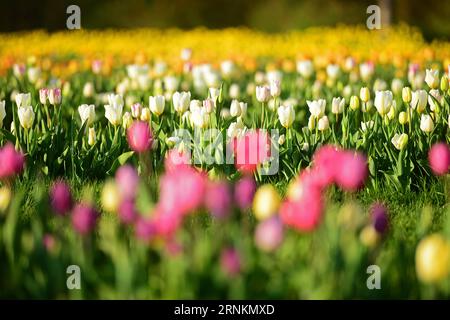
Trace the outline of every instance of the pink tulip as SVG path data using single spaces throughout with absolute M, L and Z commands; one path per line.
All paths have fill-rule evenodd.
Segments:
M 118 213 L 120 220 L 125 224 L 130 224 L 134 222 L 138 215 L 137 211 L 136 210 L 134 201 L 129 199 L 124 199 L 119 206 Z
M 445 142 L 441 142 L 433 145 L 429 152 L 428 157 L 429 162 L 432 170 L 435 175 L 444 175 L 449 172 L 450 164 L 450 148 Z
M 241 260 L 239 254 L 236 249 L 232 248 L 227 248 L 222 251 L 221 256 L 221 261 L 220 259 L 222 271 L 226 274 L 231 277 L 233 277 L 239 274 L 241 270 Z
M 78 204 L 74 209 L 72 215 L 72 224 L 75 231 L 82 235 L 86 235 L 92 231 L 95 228 L 98 215 L 94 208 L 86 204 Z
M 261 163 L 269 159 L 271 149 L 270 138 L 267 132 L 259 130 L 253 130 L 248 132 L 242 137 L 235 138 L 232 145 L 235 158 L 235 165 L 238 170 L 248 173 L 253 173 Z
M 121 197 L 124 199 L 135 199 L 139 184 L 139 178 L 138 174 L 136 170 L 133 166 L 129 165 L 124 165 L 119 168 L 116 172 L 115 176 L 115 180 L 120 192 Z
M 13 176 L 21 173 L 23 169 L 24 165 L 24 157 L 22 153 L 15 150 L 14 146 L 10 143 L 7 143 L 4 147 L 0 149 L 0 179 L 7 179 L 13 177 Z
M 251 206 L 256 189 L 256 184 L 253 178 L 249 176 L 244 177 L 238 181 L 235 187 L 234 197 L 238 207 L 242 210 L 246 210 Z
M 135 121 L 128 130 L 127 134 L 127 138 L 130 148 L 135 151 L 139 153 L 143 153 L 149 149 L 152 142 L 152 134 L 149 126 L 147 123 L 140 121 Z
M 315 171 L 315 177 L 322 188 L 335 182 L 336 178 L 337 171 L 339 170 L 339 163 L 337 160 L 341 151 L 335 147 L 330 145 L 325 145 L 316 151 L 313 157 L 313 167 Z
M 180 152 L 176 149 L 171 149 L 167 154 L 167 156 L 165 160 L 165 168 L 166 172 L 169 172 L 174 171 L 180 166 L 188 166 L 190 163 L 190 154 L 187 152 Z
M 347 191 L 355 191 L 363 186 L 368 175 L 368 171 L 367 160 L 363 154 L 349 150 L 350 151 L 342 151 L 336 160 L 339 167 L 336 171 L 336 182 L 338 186 Z
M 262 250 L 268 252 L 273 251 L 280 246 L 283 240 L 283 226 L 281 222 L 278 217 L 273 217 L 268 219 L 261 222 L 257 227 L 255 233 L 255 242 L 257 247 Z
M 56 241 L 53 235 L 49 234 L 46 234 L 43 236 L 42 243 L 44 247 L 47 252 L 51 252 L 55 249 L 56 243 Z
M 321 199 L 314 199 L 314 197 L 302 197 L 302 199 L 298 201 L 293 202 L 291 201 L 287 201 L 282 204 L 280 210 L 280 216 L 283 222 L 283 223 L 296 229 L 301 232 L 310 232 L 316 229 L 319 224 L 320 224 L 322 216 L 323 206 Z
M 232 199 L 229 184 L 225 182 L 210 182 L 208 185 L 205 197 L 205 204 L 206 208 L 210 211 L 212 215 L 218 218 L 224 218 L 230 214 Z
M 70 188 L 65 182 L 61 181 L 57 181 L 52 185 L 50 192 L 50 196 L 51 206 L 56 213 L 60 215 L 64 215 L 69 212 L 72 208 L 73 203 Z
M 167 172 L 160 180 L 160 203 L 162 212 L 178 213 L 184 215 L 200 207 L 203 203 L 203 199 L 206 188 L 206 180 L 204 174 L 189 166 L 180 166 L 178 169 L 171 172 Z
M 156 234 L 156 227 L 154 223 L 150 220 L 142 217 L 138 217 L 135 226 L 135 235 L 137 239 L 144 242 L 148 242 L 154 238 Z

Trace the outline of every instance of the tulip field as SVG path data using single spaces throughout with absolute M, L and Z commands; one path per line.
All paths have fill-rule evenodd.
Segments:
M 177 30 L 81 31 L 51 33 L 39 32 L 0 34 L 0 282 L 0 298 L 90 299 L 450 299 L 450 43 L 442 41 L 426 42 L 418 30 L 405 26 L 376 31 L 344 26 L 333 28 L 316 28 L 281 34 L 266 34 L 244 29 L 181 31 Z

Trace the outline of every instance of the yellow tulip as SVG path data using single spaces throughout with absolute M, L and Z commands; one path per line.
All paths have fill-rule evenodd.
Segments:
M 421 240 L 416 250 L 416 272 L 419 280 L 425 283 L 435 283 L 446 278 L 449 274 L 450 268 L 450 245 L 448 241 L 439 234 L 433 234 Z
M 280 196 L 275 188 L 271 184 L 267 184 L 260 187 L 257 191 L 254 197 L 253 206 L 253 212 L 255 216 L 258 220 L 264 220 L 277 213 L 280 205 L 281 200 Z
M 8 207 L 12 196 L 11 191 L 8 187 L 3 187 L 1 188 L 0 189 L 0 212 L 1 212 L 5 211 Z
M 113 213 L 113 212 L 117 212 L 120 202 L 120 196 L 118 188 L 116 184 L 113 180 L 108 180 L 105 184 L 102 191 L 101 198 L 101 202 L 103 207 L 105 211 Z

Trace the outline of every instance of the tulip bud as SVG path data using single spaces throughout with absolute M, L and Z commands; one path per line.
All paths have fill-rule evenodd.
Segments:
M 259 102 L 263 103 L 268 101 L 270 97 L 270 88 L 266 86 L 257 86 L 256 89 L 256 97 Z
M 241 115 L 240 103 L 236 100 L 233 100 L 230 107 L 230 113 L 232 117 L 237 117 Z
M 151 113 L 149 108 L 143 108 L 141 113 L 140 120 L 145 122 L 149 122 L 151 117 Z
M 363 101 L 365 103 L 369 101 L 370 97 L 370 92 L 368 88 L 366 87 L 362 87 L 360 90 L 360 97 L 361 101 Z
M 329 121 L 327 116 L 326 115 L 324 116 L 318 120 L 318 130 L 320 131 L 324 131 L 328 129 L 329 129 Z
M 279 145 L 283 145 L 284 144 L 286 139 L 284 134 L 280 135 L 280 136 L 278 140 L 278 143 Z
M 407 113 L 408 112 L 403 111 L 399 113 L 399 123 L 403 125 L 409 122 L 409 117 Z
M 3 100 L 4 101 L 0 101 L 0 129 L 3 125 L 3 120 L 4 120 L 6 116 L 5 101 Z
M 128 129 L 131 125 L 133 123 L 133 119 L 130 113 L 129 112 L 125 112 L 122 118 L 122 125 L 124 129 Z
M 412 98 L 412 93 L 410 88 L 408 87 L 404 87 L 402 90 L 402 98 L 405 103 L 409 104 L 411 102 Z
M 449 88 L 449 79 L 447 75 L 448 74 L 444 74 L 441 79 L 440 83 L 440 87 L 441 91 L 446 92 Z
M 312 115 L 311 115 L 308 120 L 308 129 L 311 131 L 315 129 L 315 125 L 316 125 L 315 121 L 315 117 Z
M 48 95 L 48 89 L 44 88 L 43 88 L 39 90 L 39 95 L 40 103 L 44 105 L 46 104 Z
M 96 135 L 95 128 L 93 127 L 91 128 L 89 128 L 88 141 L 89 146 L 93 146 L 96 142 Z
M 272 80 L 270 84 L 270 93 L 272 97 L 278 97 L 281 93 L 281 88 L 280 81 L 276 80 Z
M 1 187 L 0 190 L 0 212 L 4 212 L 8 208 L 12 195 L 11 190 L 7 187 Z
M 50 89 L 48 92 L 48 99 L 50 104 L 54 106 L 57 105 L 59 105 L 61 102 L 62 97 L 61 96 L 61 89 L 57 88 L 53 89 Z
M 430 115 L 423 115 L 421 116 L 420 125 L 420 129 L 425 132 L 428 133 L 432 132 L 434 129 L 434 123 Z
M 131 113 L 133 118 L 139 119 L 142 111 L 142 105 L 139 103 L 133 103 L 131 107 Z
M 402 134 L 395 134 L 393 138 L 391 140 L 392 143 L 397 150 L 403 150 L 407 144 L 408 140 L 408 135 L 404 133 Z
M 360 103 L 359 98 L 355 95 L 351 97 L 350 102 L 350 107 L 352 110 L 356 110 L 359 109 Z
M 426 72 L 425 81 L 430 88 L 433 89 L 437 89 L 439 85 L 439 70 L 427 69 Z

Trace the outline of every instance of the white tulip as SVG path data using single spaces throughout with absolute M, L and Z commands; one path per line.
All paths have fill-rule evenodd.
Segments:
M 172 97 L 174 107 L 175 111 L 181 114 L 188 110 L 190 103 L 191 92 L 186 92 L 182 91 L 184 92 L 175 92 Z
M 193 125 L 198 128 L 205 128 L 209 122 L 209 115 L 205 108 L 201 107 L 203 108 L 200 108 L 191 113 L 190 114 L 190 120 Z
M 334 80 L 335 79 L 338 77 L 340 70 L 340 69 L 339 65 L 334 64 L 330 64 L 328 65 L 327 66 L 326 71 L 329 78 Z
M 227 136 L 232 139 L 236 137 L 238 137 L 242 136 L 245 132 L 246 128 L 241 120 L 230 124 L 229 128 L 227 130 Z
M 217 101 L 218 98 L 220 94 L 220 90 L 216 88 L 212 87 L 210 88 L 209 89 L 209 93 L 210 97 L 213 101 Z
M 270 88 L 266 86 L 257 86 L 256 89 L 256 97 L 258 101 L 262 103 L 267 102 L 270 98 Z
M 374 126 L 374 122 L 375 121 L 371 120 L 366 122 L 361 122 L 361 130 L 365 132 L 366 131 L 373 128 Z
M 365 81 L 369 80 L 372 76 L 374 72 L 374 67 L 373 63 L 369 63 L 361 63 L 360 66 L 360 75 L 362 80 Z
M 26 129 L 27 129 L 31 128 L 35 118 L 35 114 L 31 106 L 22 106 L 18 108 L 18 113 L 19 121 L 22 127 Z
M 91 104 L 92 105 L 83 104 L 78 107 L 78 111 L 81 119 L 82 124 L 84 124 L 84 122 L 88 121 L 88 124 L 92 124 L 95 119 L 95 105 Z
M 334 114 L 338 114 L 343 113 L 345 105 L 345 99 L 340 97 L 338 97 L 332 99 L 332 113 Z
M 428 96 L 427 92 L 424 90 L 418 90 L 412 92 L 411 107 L 417 111 L 419 113 L 420 113 L 424 112 L 427 104 L 427 100 Z
M 3 125 L 3 121 L 6 116 L 5 105 L 5 101 L 3 100 L 4 101 L 0 101 L 0 129 Z
M 276 80 L 274 80 L 270 82 L 270 93 L 272 97 L 278 97 L 281 93 L 281 86 L 280 81 Z
M 387 90 L 388 91 L 377 91 L 375 95 L 375 99 L 374 104 L 379 114 L 382 116 L 386 115 L 390 110 L 392 103 L 393 99 L 393 95 L 391 91 Z
M 233 99 L 238 99 L 240 94 L 240 88 L 238 84 L 235 83 L 231 85 L 229 91 L 229 96 Z
M 289 105 L 285 106 L 281 105 L 278 109 L 278 114 L 279 120 L 283 127 L 288 128 L 291 126 L 295 119 L 295 112 L 293 107 Z
M 307 104 L 310 112 L 314 117 L 319 118 L 324 115 L 326 103 L 326 100 L 322 99 L 318 99 L 320 100 L 307 101 Z
M 104 106 L 105 110 L 105 116 L 113 126 L 121 125 L 120 124 L 122 120 L 122 114 L 124 102 L 122 97 L 123 96 L 119 95 L 110 94 L 108 97 L 109 104 Z
M 29 69 L 28 67 L 27 74 L 28 78 L 31 83 L 35 83 L 38 79 L 41 73 L 39 68 L 35 67 L 30 67 Z
M 420 129 L 425 132 L 428 133 L 432 132 L 434 128 L 434 123 L 430 115 L 424 114 L 421 116 L 420 125 Z
M 328 129 L 329 129 L 329 121 L 327 116 L 326 115 L 322 117 L 321 117 L 318 122 L 318 130 L 320 131 L 324 131 Z
M 31 104 L 31 94 L 29 93 L 17 93 L 15 96 L 15 100 L 18 108 L 24 106 L 30 106 Z
M 439 70 L 427 69 L 426 72 L 425 81 L 430 88 L 432 89 L 436 89 L 439 87 L 440 81 L 439 74 Z
M 431 111 L 435 112 L 434 111 L 439 109 L 439 104 L 442 104 L 443 102 L 443 98 L 440 93 L 440 91 L 436 89 L 433 89 L 429 91 L 428 102 L 428 103 L 430 106 Z
M 240 105 L 239 101 L 236 100 L 232 100 L 230 107 L 230 115 L 233 117 L 237 117 L 241 115 L 242 111 L 240 107 Z
M 241 116 L 245 116 L 247 112 L 247 103 L 243 102 L 241 102 L 239 103 L 241 111 Z
M 403 84 L 402 80 L 396 78 L 392 80 L 391 87 L 392 92 L 397 95 L 401 94 L 403 88 Z
M 307 79 L 310 78 L 314 71 L 314 68 L 312 62 L 309 60 L 304 60 L 302 61 L 298 61 L 297 64 L 297 72 L 302 76 Z
M 195 99 L 190 101 L 189 109 L 192 113 L 193 112 L 197 109 L 201 108 L 203 106 L 202 101 Z
M 191 59 L 192 55 L 192 49 L 188 48 L 183 48 L 180 55 L 182 60 L 185 61 L 189 61 Z
M 94 95 L 95 91 L 93 83 L 89 82 L 86 82 L 83 88 L 83 96 L 86 97 L 92 97 Z
M 179 83 L 179 79 L 177 77 L 173 76 L 166 76 L 164 79 L 164 86 L 167 91 L 171 93 L 176 91 L 178 88 Z
M 153 113 L 159 116 L 160 115 L 164 112 L 165 104 L 165 97 L 161 95 L 156 95 L 158 96 L 150 96 L 149 101 L 149 107 L 152 113 Z
M 395 134 L 391 140 L 392 143 L 396 149 L 400 150 L 404 149 L 407 144 L 408 140 L 408 135 L 404 133 L 400 134 Z
M 221 71 L 223 76 L 225 77 L 229 77 L 233 74 L 235 70 L 235 66 L 234 62 L 230 60 L 226 60 L 221 63 Z

